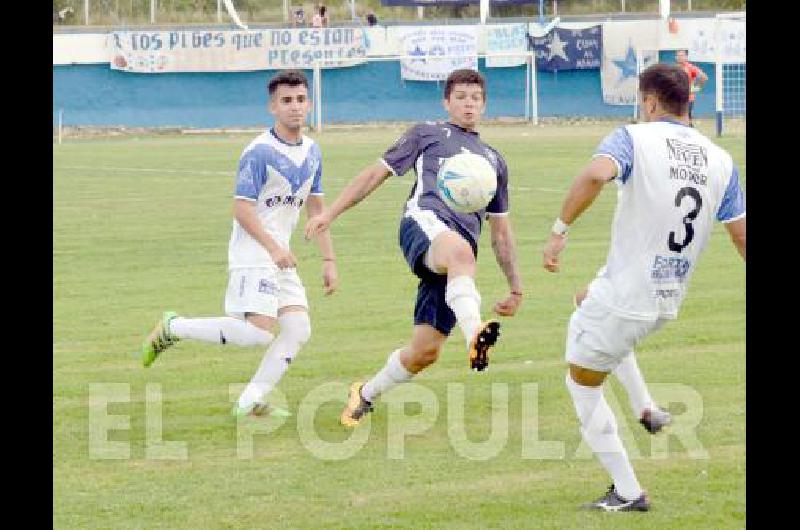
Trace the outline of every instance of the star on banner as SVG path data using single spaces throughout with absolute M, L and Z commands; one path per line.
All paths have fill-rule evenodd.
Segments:
M 561 40 L 557 32 L 554 32 L 553 36 L 549 44 L 549 52 L 548 61 L 552 60 L 554 57 L 558 56 L 562 57 L 566 61 L 570 61 L 566 54 L 565 49 L 567 43 Z
M 415 45 L 417 46 L 412 50 L 407 53 L 409 54 L 407 55 L 419 57 L 415 59 L 411 59 L 410 63 L 411 62 L 419 61 L 424 63 L 426 61 L 421 57 L 424 57 L 426 54 L 420 47 L 419 45 Z
M 636 54 L 632 46 L 629 45 L 625 58 L 622 60 L 613 60 L 613 63 L 622 71 L 622 79 L 630 78 L 636 76 L 637 64 Z

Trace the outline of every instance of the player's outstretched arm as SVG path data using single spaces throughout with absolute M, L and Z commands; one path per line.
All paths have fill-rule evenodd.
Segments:
M 255 202 L 249 200 L 237 198 L 234 203 L 234 217 L 245 230 L 249 234 L 261 244 L 268 252 L 277 266 L 282 269 L 295 267 L 297 263 L 295 256 L 289 250 L 284 248 L 271 237 L 263 228 L 256 212 Z
M 742 258 L 746 261 L 746 217 L 725 224 L 725 227 L 729 234 L 732 241 Z
M 385 181 L 390 172 L 382 162 L 376 162 L 363 170 L 346 186 L 328 209 L 308 220 L 306 227 L 306 239 L 310 239 L 316 235 L 328 229 L 333 221 L 343 212 L 360 202 Z
M 322 274 L 324 291 L 326 295 L 330 295 L 336 290 L 338 283 L 338 275 L 336 265 L 336 258 L 334 252 L 332 238 L 330 230 L 323 230 L 316 237 L 322 259 Z M 307 217 L 310 219 L 324 211 L 324 198 L 320 195 L 309 195 L 306 204 Z
M 605 156 L 597 156 L 581 171 L 575 179 L 563 203 L 559 219 L 565 226 L 569 226 L 593 203 L 605 184 L 617 176 L 617 166 L 611 159 Z M 543 251 L 543 267 L 550 272 L 557 272 L 559 268 L 559 255 L 566 245 L 566 235 L 552 231 Z
M 498 264 L 506 276 L 510 290 L 510 294 L 506 299 L 495 304 L 494 311 L 498 314 L 504 316 L 514 316 L 522 301 L 522 285 L 517 264 L 516 246 L 508 215 L 489 215 L 489 222 L 491 234 L 492 247 Z
M 698 68 L 698 74 L 697 78 L 696 83 L 698 90 L 702 88 L 708 80 L 709 79 L 707 75 L 703 71 L 703 70 Z

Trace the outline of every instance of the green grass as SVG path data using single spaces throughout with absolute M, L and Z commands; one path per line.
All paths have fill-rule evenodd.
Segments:
M 230 416 L 229 385 L 247 382 L 262 356 L 261 350 L 181 342 L 146 371 L 132 355 L 164 308 L 199 317 L 222 313 L 234 167 L 248 136 L 144 137 L 74 141 L 54 146 L 53 527 L 151 528 L 340 527 L 717 528 L 745 526 L 745 268 L 721 226 L 717 226 L 695 274 L 680 319 L 643 342 L 638 360 L 657 400 L 674 384 L 689 387 L 702 397 L 703 416 L 695 432 L 710 457 L 695 460 L 676 436 L 668 436 L 668 456 L 653 449 L 665 440 L 648 436 L 629 411 L 625 394 L 615 381 L 607 390 L 628 443 L 635 443 L 635 468 L 655 507 L 649 514 L 601 514 L 578 511 L 576 506 L 602 493 L 609 480 L 596 460 L 576 457 L 580 439 L 573 407 L 564 385 L 563 345 L 573 292 L 591 279 L 605 258 L 615 197 L 612 185 L 573 228 L 560 275 L 549 275 L 540 267 L 541 249 L 570 181 L 609 129 L 609 125 L 572 127 L 487 126 L 481 136 L 505 154 L 511 171 L 511 208 L 527 298 L 516 318 L 503 320 L 503 335 L 486 374 L 469 373 L 460 335 L 450 340 L 439 362 L 414 380 L 438 397 L 439 414 L 431 428 L 406 438 L 404 459 L 390 459 L 391 431 L 404 423 L 387 421 L 390 406 L 380 402 L 370 420 L 368 443 L 350 459 L 319 459 L 303 444 L 296 415 L 269 434 L 254 436 L 252 458 L 237 458 L 237 424 Z M 314 334 L 278 387 L 295 414 L 313 400 L 308 393 L 327 382 L 346 383 L 372 375 L 410 335 L 416 284 L 396 244 L 397 223 L 414 175 L 393 179 L 335 224 L 334 237 L 340 264 L 340 290 L 332 297 L 323 297 L 317 249 L 296 234 L 293 245 L 309 295 Z M 317 136 L 324 152 L 325 186 L 330 202 L 359 168 L 375 160 L 402 130 L 388 127 L 380 129 L 333 130 Z M 448 384 L 466 383 L 466 435 L 474 442 L 488 439 L 491 431 L 491 384 L 506 384 L 509 391 L 507 442 L 497 456 L 481 462 L 460 456 L 448 436 Z M 91 459 L 89 439 L 89 385 L 100 383 L 129 384 L 131 402 L 110 404 L 109 414 L 128 415 L 131 428 L 111 431 L 109 440 L 129 442 L 130 459 Z M 161 384 L 164 440 L 186 442 L 186 460 L 146 459 L 145 386 Z M 538 383 L 538 438 L 563 443 L 564 459 L 523 458 L 522 384 Z M 477 281 L 487 310 L 507 289 L 484 233 Z M 346 439 L 337 422 L 344 396 L 321 406 L 313 420 L 317 435 L 328 442 Z M 723 140 L 745 175 L 743 138 Z M 405 414 L 415 415 L 421 407 L 409 404 Z M 676 428 L 689 420 L 677 414 Z

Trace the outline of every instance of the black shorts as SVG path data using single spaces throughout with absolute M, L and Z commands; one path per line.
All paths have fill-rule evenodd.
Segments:
M 400 224 L 398 236 L 401 249 L 408 264 L 414 274 L 420 279 L 414 313 L 414 325 L 428 324 L 445 335 L 449 335 L 456 323 L 456 316 L 445 301 L 447 278 L 446 274 L 436 274 L 424 265 L 424 256 L 430 246 L 432 241 L 416 221 L 411 217 L 404 216 Z M 475 254 L 476 247 L 470 243 Z M 456 228 L 449 227 L 458 232 Z

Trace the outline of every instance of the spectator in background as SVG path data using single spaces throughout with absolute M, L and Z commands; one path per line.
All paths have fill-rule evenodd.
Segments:
M 708 76 L 698 67 L 688 61 L 688 50 L 685 49 L 676 51 L 676 61 L 679 65 L 689 77 L 690 81 L 690 91 L 688 111 L 689 123 L 692 126 L 692 113 L 694 104 L 696 97 L 696 93 L 700 91 L 705 83 L 708 81 Z
M 304 10 L 302 6 L 298 6 L 294 11 L 293 15 L 292 26 L 295 27 L 305 27 L 306 25 L 305 14 Z
M 315 14 L 312 18 L 311 26 L 317 28 L 327 27 L 329 24 L 329 20 L 327 14 L 327 8 L 323 5 L 319 5 L 316 9 L 317 12 Z
M 369 10 L 366 15 L 366 20 L 369 26 L 375 26 L 378 24 L 378 20 L 376 15 L 375 15 L 374 11 L 370 10 Z
M 54 10 L 53 22 L 56 23 L 63 24 L 67 23 L 67 19 L 72 17 L 74 14 L 74 10 L 72 6 L 68 6 L 64 8 L 59 10 L 58 11 Z

